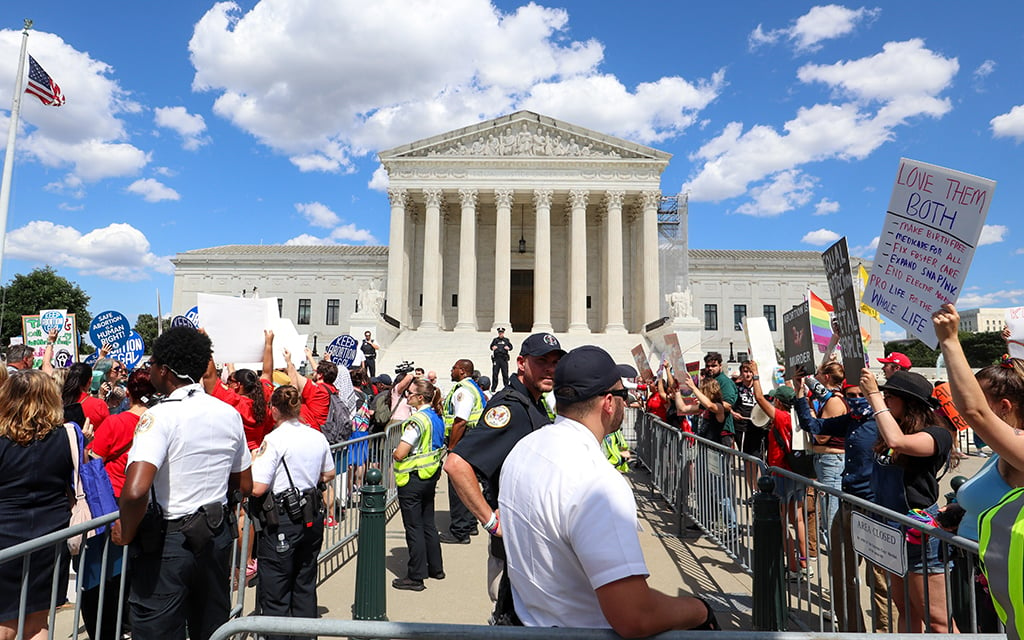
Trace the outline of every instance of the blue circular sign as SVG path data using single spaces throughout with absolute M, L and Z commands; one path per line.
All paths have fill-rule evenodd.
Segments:
M 186 312 L 185 317 L 192 323 L 195 328 L 199 328 L 200 326 L 199 310 L 198 306 L 193 306 L 190 310 Z
M 172 318 L 170 325 L 172 328 L 181 327 L 186 327 L 194 329 L 198 329 L 198 326 L 191 321 L 188 317 L 179 315 Z
M 341 335 L 336 338 L 326 347 L 325 352 L 330 355 L 331 361 L 338 365 L 346 368 L 350 368 L 355 359 L 358 341 L 350 335 Z
M 137 332 L 133 330 L 123 346 L 110 353 L 107 357 L 121 362 L 125 365 L 127 369 L 132 370 L 139 364 L 143 357 L 145 349 L 144 339 Z
M 86 356 L 83 362 L 91 366 L 95 365 L 98 359 L 99 354 L 98 350 Z
M 63 329 L 64 325 L 65 317 L 60 311 L 50 310 L 40 314 L 40 326 L 44 334 L 46 334 L 55 329 L 59 331 Z
M 118 311 L 108 310 L 101 313 L 94 317 L 89 328 L 89 336 L 94 345 L 98 347 L 105 345 L 113 345 L 118 348 L 124 347 L 133 331 L 127 318 Z

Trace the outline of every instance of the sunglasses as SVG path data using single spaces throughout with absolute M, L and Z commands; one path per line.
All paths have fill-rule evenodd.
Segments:
M 629 396 L 629 391 L 626 389 L 614 389 L 612 390 L 608 390 L 604 392 L 605 395 L 609 395 L 621 398 L 624 402 L 628 402 Z

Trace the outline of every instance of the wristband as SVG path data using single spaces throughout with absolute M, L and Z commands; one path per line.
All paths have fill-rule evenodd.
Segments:
M 866 395 L 869 395 L 882 394 L 882 392 L 877 390 L 875 391 L 870 392 Z
M 483 525 L 484 529 L 488 531 L 489 534 L 493 535 L 497 530 L 498 521 L 497 514 L 492 510 L 489 520 Z
M 759 375 L 754 375 L 753 377 L 752 375 L 752 380 L 755 381 L 761 380 L 760 379 Z
M 881 414 L 887 412 L 891 412 L 891 410 L 889 407 L 879 410 L 873 412 L 873 417 L 876 417 Z

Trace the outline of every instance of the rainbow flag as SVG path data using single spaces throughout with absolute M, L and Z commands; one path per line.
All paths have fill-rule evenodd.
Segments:
M 810 312 L 810 321 L 814 343 L 817 344 L 820 352 L 824 353 L 828 346 L 833 334 L 831 327 L 829 312 L 833 311 L 833 306 L 820 298 L 810 290 L 808 290 L 808 296 Z

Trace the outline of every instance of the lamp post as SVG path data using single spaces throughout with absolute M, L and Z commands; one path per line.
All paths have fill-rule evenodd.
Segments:
M 733 341 L 730 341 L 730 353 L 729 357 L 728 362 L 732 363 L 736 362 L 734 352 L 733 345 Z

